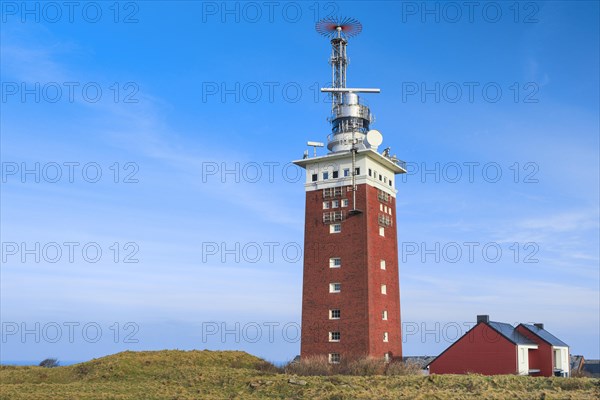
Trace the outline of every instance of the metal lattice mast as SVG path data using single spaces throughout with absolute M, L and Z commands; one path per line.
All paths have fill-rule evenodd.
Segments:
M 342 37 L 342 27 L 336 27 L 337 37 L 335 37 L 331 40 L 332 52 L 330 63 L 332 67 L 332 87 L 340 89 L 342 88 L 346 88 L 346 78 L 348 61 L 346 53 L 347 40 Z M 332 109 L 337 105 L 342 103 L 341 99 L 342 97 L 340 92 L 332 93 Z

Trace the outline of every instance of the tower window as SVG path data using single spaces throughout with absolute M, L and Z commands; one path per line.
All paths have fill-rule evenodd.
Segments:
M 387 286 L 384 284 L 382 284 L 381 287 L 381 294 L 385 294 L 383 295 L 387 294 Z
M 348 177 L 350 172 L 349 168 L 345 168 L 343 171 L 343 175 L 344 177 Z
M 336 171 L 333 171 L 332 175 L 333 179 L 334 179 L 338 178 L 339 174 L 339 171 L 335 170 Z
M 312 174 L 312 182 L 316 182 L 318 179 L 318 174 Z
M 382 320 L 388 320 L 388 314 L 387 310 L 384 310 L 382 313 Z
M 341 203 L 342 207 L 348 207 L 349 203 L 349 200 L 347 199 L 342 199 L 342 202 Z
M 330 310 L 329 311 L 329 319 L 340 319 L 341 315 L 341 313 L 339 309 L 332 309 Z
M 356 167 L 358 168 L 355 168 L 355 175 L 360 175 L 360 167 Z
M 384 227 L 379 227 L 379 235 L 383 237 L 385 236 L 385 234 Z
M 329 292 L 332 293 L 337 293 L 341 292 L 341 283 L 330 283 L 329 286 Z
M 384 332 L 383 335 L 383 342 L 388 342 L 389 340 L 388 336 L 388 332 Z
M 383 204 L 380 203 L 380 211 L 383 211 Z
M 329 363 L 334 364 L 339 364 L 340 362 L 340 354 L 338 353 L 329 353 L 328 357 L 329 361 Z
M 339 200 L 333 200 L 332 203 L 332 208 L 338 208 L 339 206 Z
M 329 173 L 330 172 L 326 171 L 322 173 L 323 175 L 323 180 L 325 180 L 329 179 Z
M 340 233 L 341 231 L 341 224 L 331 224 L 330 227 L 330 233 Z
M 329 209 L 330 207 L 330 205 L 328 201 L 324 201 L 323 204 L 323 209 Z
M 335 331 L 333 332 L 329 332 L 329 341 L 332 342 L 339 342 L 340 340 L 340 336 L 341 336 L 339 331 Z
M 389 183 L 389 187 L 390 186 L 394 185 L 392 184 L 392 180 L 390 179 L 388 183 Z
M 372 175 L 372 169 L 369 168 L 368 171 L 368 176 L 371 177 Z
M 380 260 L 380 268 L 381 270 L 385 270 L 386 268 L 386 261 L 384 260 Z
M 337 268 L 341 267 L 341 258 L 337 257 L 335 257 L 329 259 L 329 264 L 330 268 Z
M 379 177 L 378 177 L 381 182 L 382 180 L 382 176 L 383 175 L 379 174 Z

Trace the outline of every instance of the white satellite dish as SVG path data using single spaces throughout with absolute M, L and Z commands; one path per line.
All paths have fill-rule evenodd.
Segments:
M 376 148 L 380 145 L 381 145 L 383 141 L 383 137 L 381 133 L 377 130 L 371 130 L 367 132 L 366 139 L 367 143 L 372 147 Z

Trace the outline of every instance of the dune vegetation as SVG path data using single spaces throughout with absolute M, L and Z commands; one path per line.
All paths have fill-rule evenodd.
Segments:
M 53 368 L 4 366 L 0 367 L 0 399 L 71 399 L 75 400 L 92 399 L 173 399 L 400 399 L 600 399 L 600 380 L 588 378 L 539 378 L 515 376 L 448 375 L 425 376 L 414 373 L 414 368 L 401 365 L 382 367 L 378 361 L 362 361 L 344 366 L 342 371 L 331 369 L 317 360 L 310 365 L 294 365 L 278 368 L 263 360 L 243 352 L 233 351 L 166 351 L 124 352 L 78 364 Z

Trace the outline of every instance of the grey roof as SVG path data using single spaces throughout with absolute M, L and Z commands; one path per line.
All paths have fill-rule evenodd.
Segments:
M 416 365 L 422 369 L 425 369 L 428 364 L 436 358 L 435 356 L 404 356 L 403 359 L 404 362 Z
M 530 331 L 535 334 L 548 343 L 553 346 L 568 347 L 568 345 L 557 338 L 544 329 L 538 327 L 534 325 L 526 324 L 520 324 Z
M 583 367 L 583 371 L 593 377 L 600 377 L 600 361 L 598 360 L 585 360 L 584 363 Z
M 519 333 L 516 328 L 509 324 L 505 323 L 491 321 L 487 323 L 490 326 L 511 342 L 518 345 L 537 345 L 537 344 Z

